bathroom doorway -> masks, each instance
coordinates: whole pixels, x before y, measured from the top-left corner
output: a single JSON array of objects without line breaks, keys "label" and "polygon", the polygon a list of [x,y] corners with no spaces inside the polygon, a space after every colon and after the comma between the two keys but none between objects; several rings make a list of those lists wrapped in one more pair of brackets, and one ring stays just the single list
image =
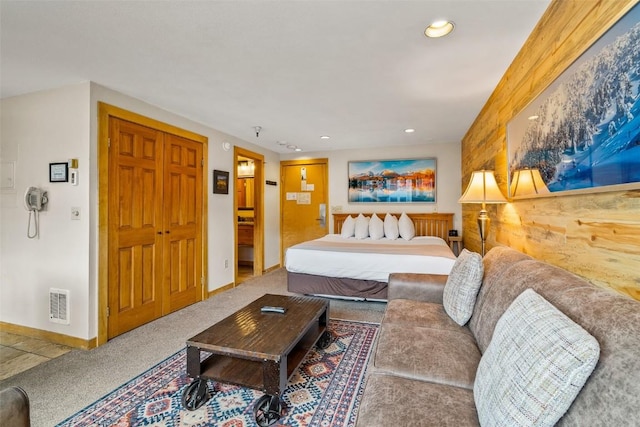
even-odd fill
[{"label": "bathroom doorway", "polygon": [[262,275],[264,262],[263,249],[263,191],[262,182],[264,157],[259,154],[237,147],[234,151],[235,157],[234,180],[235,195],[234,199],[236,240],[235,251],[235,284],[237,285],[252,277]]}]

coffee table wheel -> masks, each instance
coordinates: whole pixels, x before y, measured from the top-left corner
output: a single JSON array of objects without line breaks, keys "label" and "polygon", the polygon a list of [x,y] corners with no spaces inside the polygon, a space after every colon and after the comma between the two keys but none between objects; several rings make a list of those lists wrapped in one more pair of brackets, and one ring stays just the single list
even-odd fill
[{"label": "coffee table wheel", "polygon": [[331,334],[329,331],[325,331],[320,337],[317,342],[316,346],[320,349],[326,349],[331,343]]},{"label": "coffee table wheel", "polygon": [[273,395],[264,395],[256,402],[253,409],[255,420],[260,427],[266,427],[275,424],[280,418],[282,408],[279,396]]},{"label": "coffee table wheel", "polygon": [[182,403],[183,407],[190,411],[194,411],[202,407],[211,396],[210,396],[207,385],[207,380],[198,378],[188,385],[184,391],[182,397]]}]

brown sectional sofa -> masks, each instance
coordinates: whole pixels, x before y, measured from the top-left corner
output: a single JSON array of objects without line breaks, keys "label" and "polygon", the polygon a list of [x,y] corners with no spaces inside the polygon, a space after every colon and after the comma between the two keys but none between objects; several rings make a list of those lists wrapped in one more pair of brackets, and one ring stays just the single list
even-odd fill
[{"label": "brown sectional sofa", "polygon": [[484,274],[470,321],[464,326],[459,326],[446,313],[442,304],[443,289],[448,276],[417,274],[391,274],[389,282],[388,305],[381,325],[376,348],[368,370],[366,384],[357,419],[357,427],[393,426],[479,426],[473,389],[478,363],[489,345],[496,324],[513,300],[525,290],[531,288],[594,337],[600,345],[600,355],[595,369],[578,395],[557,425],[576,426],[640,426],[640,302],[595,286],[564,270],[533,259],[510,248],[496,247],[483,258]]}]

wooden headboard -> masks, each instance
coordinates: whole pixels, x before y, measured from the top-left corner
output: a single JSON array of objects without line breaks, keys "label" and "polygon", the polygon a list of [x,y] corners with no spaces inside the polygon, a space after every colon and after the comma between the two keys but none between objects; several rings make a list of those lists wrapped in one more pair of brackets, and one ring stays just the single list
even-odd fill
[{"label": "wooden headboard", "polygon": [[[453,229],[453,213],[406,213],[412,220],[414,224],[416,232],[416,236],[434,236],[439,237],[448,242],[448,231]],[[340,234],[342,226],[346,218],[350,215],[355,219],[360,213],[333,213],[333,233]],[[379,218],[383,220],[387,213],[375,213]],[[402,214],[393,213],[389,213],[399,219]],[[364,216],[371,217],[372,213],[363,213]]]}]

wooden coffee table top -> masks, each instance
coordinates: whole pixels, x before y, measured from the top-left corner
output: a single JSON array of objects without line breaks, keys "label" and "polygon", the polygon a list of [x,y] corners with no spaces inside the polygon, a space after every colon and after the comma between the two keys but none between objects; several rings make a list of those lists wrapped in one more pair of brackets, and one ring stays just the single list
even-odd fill
[{"label": "wooden coffee table top", "polygon": [[[328,310],[328,301],[319,298],[296,296],[290,296],[266,294],[243,308],[186,341],[188,345],[196,346],[200,349],[218,354],[224,354],[256,360],[279,360],[282,355],[288,354],[297,341],[308,329],[310,324],[324,312]],[[260,312],[262,306],[279,306],[287,308],[285,314]]]}]

